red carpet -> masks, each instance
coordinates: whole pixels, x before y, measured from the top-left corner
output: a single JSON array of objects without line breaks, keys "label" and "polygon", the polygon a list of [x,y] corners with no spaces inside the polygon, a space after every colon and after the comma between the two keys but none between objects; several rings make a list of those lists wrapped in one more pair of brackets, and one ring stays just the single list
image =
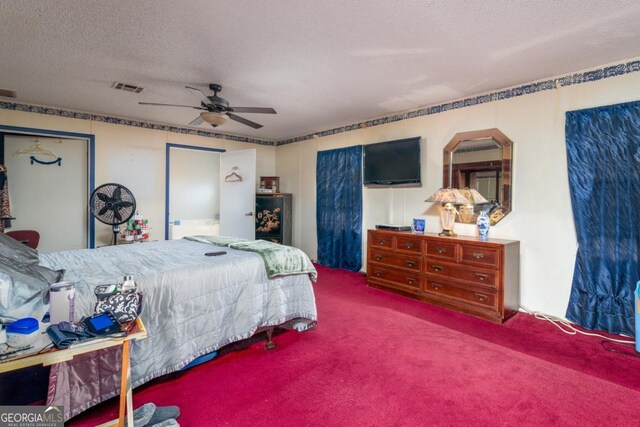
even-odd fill
[{"label": "red carpet", "polygon": [[[134,407],[150,401],[160,405],[179,405],[182,411],[179,421],[182,426],[405,426],[428,425],[510,425],[553,426],[637,425],[640,405],[640,359],[602,350],[598,338],[565,335],[551,324],[521,313],[501,326],[366,287],[363,275],[319,267],[320,279],[315,286],[319,315],[318,329],[307,333],[287,332],[276,337],[277,350],[266,352],[262,343],[252,345],[248,350],[233,353],[180,374],[134,390]],[[69,426],[93,426],[117,417],[116,400],[111,400],[71,420]]]}]

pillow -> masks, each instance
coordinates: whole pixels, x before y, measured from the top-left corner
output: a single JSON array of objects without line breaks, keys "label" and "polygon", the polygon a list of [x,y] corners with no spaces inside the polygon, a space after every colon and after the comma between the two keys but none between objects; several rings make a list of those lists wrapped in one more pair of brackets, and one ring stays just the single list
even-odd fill
[{"label": "pillow", "polygon": [[0,254],[0,322],[7,323],[25,317],[34,317],[40,321],[48,309],[44,300],[51,284],[60,281],[64,275],[64,270],[56,271],[37,264],[23,264]]},{"label": "pillow", "polygon": [[0,233],[0,255],[22,263],[34,264],[38,264],[39,260],[37,251],[27,246],[15,239],[3,233]]}]

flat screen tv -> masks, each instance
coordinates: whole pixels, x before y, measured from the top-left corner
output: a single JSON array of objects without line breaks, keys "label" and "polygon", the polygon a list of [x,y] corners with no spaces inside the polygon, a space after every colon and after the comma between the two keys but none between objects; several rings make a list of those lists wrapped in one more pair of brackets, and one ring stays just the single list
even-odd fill
[{"label": "flat screen tv", "polygon": [[368,187],[384,187],[393,186],[416,187],[421,186],[420,149],[420,137],[411,138],[367,145],[364,146],[364,185]]}]

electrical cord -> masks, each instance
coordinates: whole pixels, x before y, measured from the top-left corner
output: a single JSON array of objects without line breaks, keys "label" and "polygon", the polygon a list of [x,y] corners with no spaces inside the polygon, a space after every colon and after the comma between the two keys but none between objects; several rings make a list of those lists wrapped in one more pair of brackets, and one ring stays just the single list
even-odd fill
[{"label": "electrical cord", "polygon": [[[524,306],[520,305],[519,307],[529,314],[540,320],[549,321],[563,332],[570,335],[582,334],[582,335],[598,337],[606,341],[623,344],[634,345],[636,340],[630,339],[616,339],[604,336],[600,334],[583,331],[578,329],[567,320],[559,317],[531,310]],[[608,351],[614,351],[611,350],[604,349]]]}]

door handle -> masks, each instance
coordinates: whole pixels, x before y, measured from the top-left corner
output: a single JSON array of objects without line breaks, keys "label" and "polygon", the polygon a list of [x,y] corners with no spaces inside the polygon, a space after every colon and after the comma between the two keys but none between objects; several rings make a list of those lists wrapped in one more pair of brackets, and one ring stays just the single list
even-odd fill
[{"label": "door handle", "polygon": [[253,216],[254,213],[253,212],[249,212],[244,215],[246,216]]}]

